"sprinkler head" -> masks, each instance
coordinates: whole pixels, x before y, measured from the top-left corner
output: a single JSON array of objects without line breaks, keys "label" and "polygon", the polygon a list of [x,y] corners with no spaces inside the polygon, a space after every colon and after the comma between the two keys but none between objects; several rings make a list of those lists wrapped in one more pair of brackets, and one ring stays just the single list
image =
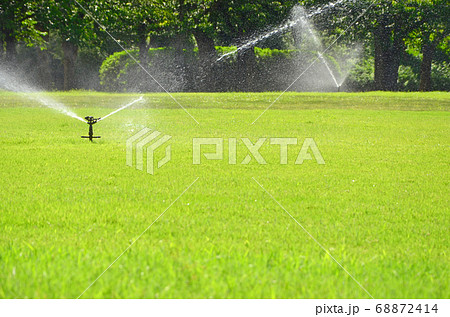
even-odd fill
[{"label": "sprinkler head", "polygon": [[100,138],[100,136],[94,136],[93,133],[93,124],[97,123],[101,118],[95,118],[92,116],[86,116],[85,119],[86,120],[88,125],[89,125],[89,135],[87,136],[81,136],[81,138],[87,138],[92,142],[93,139],[96,138]]},{"label": "sprinkler head", "polygon": [[340,92],[341,86],[336,87],[338,88],[337,92]]},{"label": "sprinkler head", "polygon": [[87,122],[87,123],[91,125],[96,123],[102,118],[95,118],[92,116],[86,116],[85,119]]}]

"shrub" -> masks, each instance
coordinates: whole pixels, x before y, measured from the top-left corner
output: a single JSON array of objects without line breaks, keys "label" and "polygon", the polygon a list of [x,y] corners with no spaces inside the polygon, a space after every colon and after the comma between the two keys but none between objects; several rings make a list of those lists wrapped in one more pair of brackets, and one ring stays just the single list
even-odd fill
[{"label": "shrub", "polygon": [[398,86],[398,87],[400,91],[417,91],[419,87],[419,77],[417,73],[415,72],[411,66],[408,66],[400,65],[399,69]]},{"label": "shrub", "polygon": [[[189,67],[195,67],[196,59],[197,54],[195,50],[191,52],[183,50],[182,54],[177,54],[174,48],[150,48],[148,54],[148,60],[146,65],[143,65],[155,80],[150,79],[147,75],[126,52],[121,52],[115,53],[105,59],[100,68],[100,83],[103,89],[109,91],[162,91],[160,84],[167,89],[174,91],[184,87],[190,87],[189,84],[192,80],[189,77],[190,71]],[[136,50],[129,51],[137,59],[140,51]]]},{"label": "shrub", "polygon": [[[236,58],[238,54],[233,54],[220,62],[210,66],[212,77],[202,77],[199,69],[198,50],[177,52],[174,48],[151,48],[148,53],[148,64],[144,65],[158,82],[167,89],[173,91],[198,91],[208,87],[210,91],[220,91],[243,90],[239,77],[243,73]],[[251,84],[248,89],[256,91],[273,91],[286,89],[300,73],[308,67],[313,60],[317,58],[317,52],[305,50],[283,50],[255,47],[256,63],[252,70]],[[100,70],[100,82],[103,89],[109,91],[161,91],[160,87],[146,75],[124,51],[113,54],[103,61]],[[366,57],[351,67],[357,57],[346,64],[332,55],[324,56],[338,81],[343,80],[350,69],[349,74],[343,85],[345,90],[352,91],[371,91],[374,87],[374,57]],[[323,69],[312,68],[290,88],[294,90],[305,91],[322,89],[326,91],[332,89],[330,79],[320,62],[316,62],[317,66]],[[416,91],[419,86],[419,80],[418,67],[409,64],[400,66],[399,71],[399,91]],[[433,63],[432,74],[433,90],[450,90],[450,66],[447,62]],[[218,56],[234,52],[236,47],[215,46]],[[138,58],[138,50],[131,50],[132,55]]]},{"label": "shrub", "polygon": [[[100,76],[100,83],[103,88],[108,91],[125,91],[127,82],[125,76],[129,67],[135,63],[124,50],[120,52],[116,52],[105,59],[100,68],[99,74]],[[130,52],[136,59],[138,51],[136,50],[131,50]]]},{"label": "shrub", "polygon": [[362,60],[354,66],[345,82],[345,85],[348,90],[355,91],[368,91],[373,89],[374,85],[374,58],[370,57],[371,58],[366,58]]},{"label": "shrub", "polygon": [[288,59],[292,58],[293,54],[294,54],[295,50],[280,50],[276,49],[264,48],[255,47],[255,54],[258,60],[262,62],[266,60],[277,59],[279,60]]},{"label": "shrub", "polygon": [[445,62],[437,63],[433,63],[432,66],[432,72],[431,76],[432,82],[432,89],[435,90],[446,91],[450,91],[450,63],[443,61]]}]

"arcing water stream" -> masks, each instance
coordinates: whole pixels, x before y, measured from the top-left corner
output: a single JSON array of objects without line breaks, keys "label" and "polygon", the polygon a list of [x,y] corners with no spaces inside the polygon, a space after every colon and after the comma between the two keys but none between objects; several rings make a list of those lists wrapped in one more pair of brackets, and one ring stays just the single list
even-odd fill
[{"label": "arcing water stream", "polygon": [[[46,107],[56,110],[61,113],[86,123],[86,120],[79,116],[65,105],[45,95],[41,92],[35,88],[28,84],[24,83],[24,80],[12,75],[7,71],[0,68],[0,88],[1,88],[18,93],[23,97],[36,102]],[[108,117],[116,113],[129,107],[138,102],[143,100],[143,96],[142,96],[125,105],[117,109],[105,116],[99,120],[103,120]]]},{"label": "arcing water stream", "polygon": [[143,96],[141,96],[137,99],[136,99],[129,103],[119,108],[107,115],[99,119],[99,121],[103,120],[112,115],[116,113],[129,107],[138,102],[143,100]]},{"label": "arcing water stream", "polygon": [[4,89],[18,93],[25,98],[35,101],[42,105],[47,107],[58,111],[61,113],[81,121],[85,122],[85,120],[83,119],[63,104],[45,95],[38,90],[24,83],[23,79],[20,79],[10,74],[6,71],[0,68],[0,88],[4,88]]},{"label": "arcing water stream", "polygon": [[[280,26],[279,26],[272,30],[256,37],[239,46],[233,51],[220,56],[217,60],[218,61],[228,57],[241,51],[244,51],[253,47],[258,43],[275,35],[276,34],[286,31],[295,26],[301,22],[301,18],[297,19],[291,20]],[[347,0],[338,0],[338,1],[327,4],[310,12],[304,17],[309,18],[321,14],[341,4]]]},{"label": "arcing water stream", "polygon": [[318,54],[318,57],[325,66],[330,76],[337,88],[341,87],[340,86],[337,81],[337,80],[328,63],[321,52],[323,50],[323,46],[315,31],[312,26],[307,17],[307,14],[301,6],[297,6],[299,7],[294,8],[293,13],[295,20],[300,22],[301,29],[306,31],[308,36],[312,39]]}]

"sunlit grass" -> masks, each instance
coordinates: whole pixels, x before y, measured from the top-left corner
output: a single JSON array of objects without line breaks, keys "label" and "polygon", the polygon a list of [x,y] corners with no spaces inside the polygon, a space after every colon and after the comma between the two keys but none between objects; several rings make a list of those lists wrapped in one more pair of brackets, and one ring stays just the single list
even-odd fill
[{"label": "sunlit grass", "polygon": [[[201,124],[196,123],[165,94],[148,94],[144,103],[121,112],[94,126],[94,132],[103,137],[91,144],[79,136],[87,134],[87,125],[15,94],[2,92],[0,96],[0,212],[0,298],[76,298],[198,177],[198,181],[84,294],[84,298],[368,298],[367,294],[277,205],[252,178],[257,179],[375,298],[448,298],[448,273],[449,121],[450,100],[447,93],[286,94],[252,126],[251,124],[276,97],[276,93],[250,94],[175,94],[177,98]],[[171,135],[172,160],[153,175],[125,166],[125,141],[144,126]],[[243,144],[238,144],[238,165],[228,165],[228,138],[249,137],[254,143],[259,137],[298,137],[300,145],[289,147],[289,165],[279,165],[279,147],[266,143],[260,151],[269,164],[260,166],[253,159],[248,166],[239,164],[248,153]],[[138,96],[84,92],[48,94],[71,107],[80,116],[103,116]],[[209,161],[203,158],[201,165],[192,165],[192,137],[221,137],[225,139],[224,161]],[[301,165],[293,164],[303,141],[307,137],[314,138],[326,162],[324,166],[310,160]],[[161,148],[156,158],[165,155]]]}]

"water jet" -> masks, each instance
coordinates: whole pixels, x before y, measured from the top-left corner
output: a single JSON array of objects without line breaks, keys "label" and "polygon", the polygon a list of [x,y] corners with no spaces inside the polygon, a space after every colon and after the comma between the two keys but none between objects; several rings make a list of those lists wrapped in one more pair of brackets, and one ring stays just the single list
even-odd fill
[{"label": "water jet", "polygon": [[278,26],[270,30],[263,34],[257,35],[249,40],[245,43],[240,45],[234,50],[228,53],[222,55],[215,61],[218,62],[235,54],[241,51],[251,49],[257,44],[262,41],[272,37],[274,35],[283,33],[298,25],[300,23],[302,23],[304,18],[308,19],[326,12],[339,6],[348,0],[337,0],[337,1],[326,4],[313,10],[308,13],[305,13],[305,17],[295,18],[290,20],[285,23]]}]

